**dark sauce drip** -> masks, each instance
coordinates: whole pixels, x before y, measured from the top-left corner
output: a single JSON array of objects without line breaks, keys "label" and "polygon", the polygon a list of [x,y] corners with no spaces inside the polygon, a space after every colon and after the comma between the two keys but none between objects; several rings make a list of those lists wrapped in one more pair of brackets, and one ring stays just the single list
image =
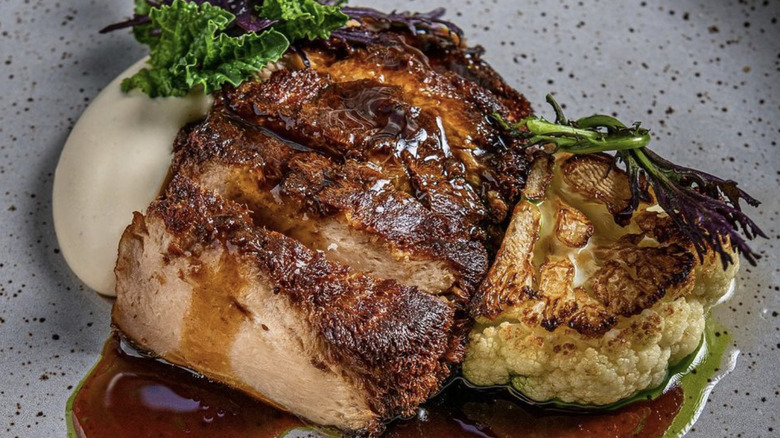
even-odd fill
[{"label": "dark sauce drip", "polygon": [[[102,358],[84,381],[72,400],[72,420],[77,436],[91,438],[115,438],[149,436],[162,437],[231,437],[274,438],[294,428],[306,429],[307,425],[298,418],[180,368],[135,354],[114,335],[106,342]],[[388,425],[385,437],[394,438],[494,437],[499,438],[562,438],[590,436],[604,438],[661,438],[679,411],[683,398],[682,389],[676,388],[653,401],[639,402],[615,411],[595,414],[577,414],[547,411],[520,404],[504,391],[472,389],[457,379],[440,394],[422,407],[415,418],[395,421]]]},{"label": "dark sauce drip", "polygon": [[132,353],[126,344],[121,345],[117,335],[113,335],[104,346],[102,358],[86,378],[72,401],[72,419],[77,436],[93,438],[156,437],[275,437],[292,428],[305,425],[296,417],[259,402],[244,394],[224,387],[181,368]]}]

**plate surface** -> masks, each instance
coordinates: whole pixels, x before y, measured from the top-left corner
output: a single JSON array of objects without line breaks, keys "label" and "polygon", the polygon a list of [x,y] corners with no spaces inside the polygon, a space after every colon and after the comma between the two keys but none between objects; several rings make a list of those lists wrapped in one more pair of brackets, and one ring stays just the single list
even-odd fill
[{"label": "plate surface", "polygon": [[[654,133],[653,148],[674,161],[740,181],[740,185],[765,203],[750,213],[773,239],[753,243],[765,257],[757,268],[743,264],[735,297],[715,311],[716,318],[729,328],[741,353],[735,370],[717,386],[690,437],[771,437],[780,431],[780,251],[776,240],[780,234],[780,153],[777,143],[780,131],[780,1],[585,1],[525,2],[502,0],[451,2],[441,0],[384,2],[373,0],[356,0],[352,3],[385,8],[427,10],[447,5],[448,17],[463,27],[471,43],[484,45],[489,62],[532,101],[538,113],[549,115],[543,97],[552,90],[571,116],[613,111],[621,120],[642,120]],[[100,36],[97,29],[131,15],[131,0],[50,2],[39,0],[23,2],[4,0],[0,18],[0,340],[0,436],[41,437],[65,436],[64,404],[71,391],[94,362],[109,331],[109,303],[90,291],[72,274],[59,253],[51,218],[52,179],[60,150],[78,116],[103,86],[145,53],[126,31]]]}]

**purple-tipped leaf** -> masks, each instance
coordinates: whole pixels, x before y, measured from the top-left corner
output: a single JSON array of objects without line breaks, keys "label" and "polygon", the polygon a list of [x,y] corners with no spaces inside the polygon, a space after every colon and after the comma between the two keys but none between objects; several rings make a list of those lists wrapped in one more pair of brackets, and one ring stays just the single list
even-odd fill
[{"label": "purple-tipped leaf", "polygon": [[406,27],[411,33],[426,32],[444,31],[456,34],[458,37],[462,37],[463,33],[462,29],[453,23],[442,19],[445,12],[445,8],[438,8],[432,11],[426,13],[398,12],[385,13],[371,8],[359,7],[343,7],[341,10],[351,18],[360,21],[368,19],[386,23],[393,26]]},{"label": "purple-tipped leaf", "polygon": [[645,177],[653,189],[658,203],[694,246],[701,259],[708,250],[712,249],[720,255],[724,267],[733,262],[731,254],[725,246],[729,244],[744,256],[751,265],[755,265],[760,255],[754,252],[748,245],[746,239],[751,240],[759,236],[767,238],[766,234],[741,210],[740,199],[753,206],[760,204],[757,200],[739,188],[734,181],[726,180],[704,172],[674,164],[662,158],[647,148],[621,152],[618,157],[625,163],[632,187],[632,196],[631,211],[635,210],[643,190],[639,188],[640,175]]},{"label": "purple-tipped leaf", "polygon": [[[262,0],[186,0],[186,1],[200,5],[207,2],[214,6],[218,7],[234,14],[236,18],[233,25],[248,33],[254,32],[258,33],[270,27],[278,21],[260,18],[255,12],[255,6],[262,4]],[[150,22],[148,15],[135,14],[133,17],[127,20],[107,26],[99,31],[105,33],[146,24]],[[146,3],[153,7],[158,7],[172,4],[174,0],[163,0],[159,1],[147,0]]]}]

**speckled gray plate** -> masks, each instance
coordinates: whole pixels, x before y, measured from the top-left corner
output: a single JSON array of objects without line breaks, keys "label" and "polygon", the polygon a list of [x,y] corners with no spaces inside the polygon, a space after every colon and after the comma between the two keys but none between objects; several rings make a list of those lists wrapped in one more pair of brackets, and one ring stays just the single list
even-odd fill
[{"label": "speckled gray plate", "polygon": [[[572,116],[612,111],[625,120],[641,120],[655,132],[654,149],[673,159],[735,180],[765,203],[750,213],[774,240],[755,242],[755,248],[765,256],[760,266],[741,269],[736,297],[715,311],[716,317],[729,328],[741,353],[735,370],[716,387],[691,437],[778,437],[780,408],[780,252],[777,247],[780,179],[780,28],[780,1],[557,1],[477,0],[454,3],[442,0],[384,2],[376,0],[352,1],[381,8],[428,10],[440,6],[449,7],[449,17],[465,29],[472,42],[486,46],[488,60],[545,114],[544,94],[553,90]],[[0,437],[48,437],[65,436],[64,405],[72,389],[93,364],[109,331],[109,302],[98,297],[72,274],[59,253],[51,219],[52,177],[62,145],[79,114],[104,85],[145,53],[126,32],[99,36],[97,29],[130,15],[132,0],[74,0],[61,2],[4,0],[0,4],[0,158]]]}]

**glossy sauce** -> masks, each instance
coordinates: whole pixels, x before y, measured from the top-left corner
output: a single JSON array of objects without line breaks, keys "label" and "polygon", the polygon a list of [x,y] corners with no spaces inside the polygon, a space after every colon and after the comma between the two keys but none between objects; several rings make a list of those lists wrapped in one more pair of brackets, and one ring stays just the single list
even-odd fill
[{"label": "glossy sauce", "polygon": [[[75,436],[91,438],[106,437],[116,438],[145,436],[166,437],[231,437],[274,438],[294,429],[290,436],[319,436],[296,417],[259,402],[243,394],[166,363],[138,355],[115,335],[106,342],[102,358],[74,394],[69,405],[69,421]],[[576,414],[546,411],[522,405],[500,390],[473,390],[459,380],[455,381],[421,408],[417,417],[409,420],[397,420],[389,424],[385,436],[392,438],[432,437],[561,438],[590,436],[602,438],[621,437],[652,438],[663,437],[682,406],[684,395],[681,387],[676,387],[655,400],[636,403],[616,411],[596,414]]]},{"label": "glossy sauce", "polygon": [[178,367],[130,353],[127,345],[121,345],[115,334],[106,342],[101,359],[71,399],[69,424],[77,437],[113,438],[160,437],[276,437],[291,428],[305,426],[295,417],[263,404],[239,392],[232,391]]}]

